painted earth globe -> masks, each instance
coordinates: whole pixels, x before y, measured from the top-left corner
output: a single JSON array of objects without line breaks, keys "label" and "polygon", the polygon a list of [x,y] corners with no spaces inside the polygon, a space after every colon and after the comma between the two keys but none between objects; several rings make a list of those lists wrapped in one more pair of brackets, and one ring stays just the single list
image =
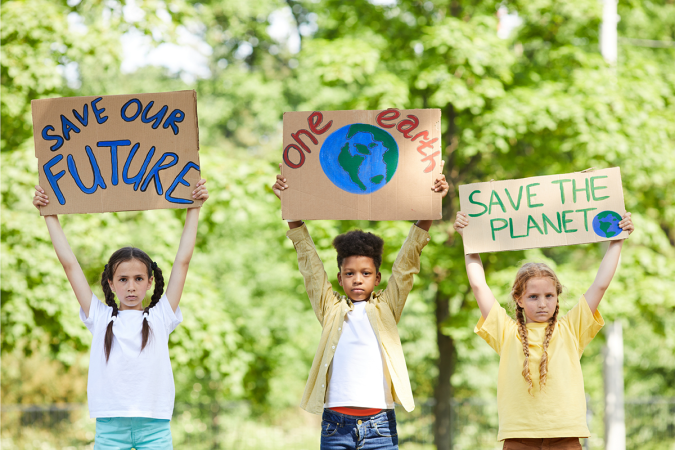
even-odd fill
[{"label": "painted earth globe", "polygon": [[595,233],[600,236],[606,238],[614,237],[623,231],[618,224],[622,219],[621,215],[613,211],[604,211],[597,214],[593,220],[592,225]]},{"label": "painted earth globe", "polygon": [[336,186],[345,191],[357,194],[370,194],[384,187],[393,177],[398,167],[399,153],[397,144],[393,137],[385,130],[369,124],[354,123],[343,127],[330,134],[323,143],[320,152],[320,163],[325,174]]}]

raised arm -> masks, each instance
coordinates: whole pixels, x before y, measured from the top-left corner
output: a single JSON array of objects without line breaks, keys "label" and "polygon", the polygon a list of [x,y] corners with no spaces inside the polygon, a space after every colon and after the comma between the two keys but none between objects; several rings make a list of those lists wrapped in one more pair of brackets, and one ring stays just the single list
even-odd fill
[{"label": "raised arm", "polygon": [[[201,207],[196,208],[191,208],[187,210],[184,228],[171,272],[171,274],[166,291],[166,295],[173,310],[175,312],[179,304],[184,287],[191,258],[193,254],[195,244],[199,218]],[[206,180],[202,178],[196,185],[195,189],[192,194],[192,198],[206,201],[209,197],[208,192],[205,186]]]},{"label": "raised arm", "polygon": [[[44,217],[57,256],[64,270],[77,299],[87,318],[88,316],[92,298],[92,291],[80,266],[69,244],[60,224],[57,215],[48,215]],[[33,203],[39,211],[41,206],[46,206],[49,202],[48,197],[40,186],[35,186],[36,191],[34,196]]]},{"label": "raised arm", "polygon": [[[487,318],[490,311],[496,301],[494,296],[486,281],[483,265],[479,254],[467,254],[465,257],[465,262],[468,279],[473,292],[476,299],[483,318]],[[462,212],[457,212],[456,221],[454,225],[455,230],[462,236],[464,228],[469,224],[467,215]]]},{"label": "raised arm", "polygon": [[[615,240],[610,242],[608,249],[601,263],[594,281],[585,294],[586,301],[592,313],[595,313],[602,299],[612,280],[617,268],[624,240]],[[634,226],[631,219],[631,213],[626,212],[618,226],[630,234],[634,231]]]}]

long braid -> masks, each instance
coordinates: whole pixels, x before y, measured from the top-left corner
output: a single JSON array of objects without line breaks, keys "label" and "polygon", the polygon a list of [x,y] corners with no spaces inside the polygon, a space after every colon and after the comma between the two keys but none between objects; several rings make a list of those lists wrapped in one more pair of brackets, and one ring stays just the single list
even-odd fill
[{"label": "long braid", "polygon": [[102,274],[101,280],[101,284],[105,297],[105,303],[112,308],[112,316],[107,326],[104,342],[104,349],[107,364],[109,357],[112,348],[113,340],[113,324],[117,317],[118,313],[118,309],[114,295],[109,284],[110,279],[111,281],[114,270],[111,264],[106,264],[105,268]]},{"label": "long braid", "polygon": [[543,389],[545,386],[547,378],[547,368],[548,358],[547,349],[549,345],[553,332],[555,328],[557,317],[559,310],[559,302],[558,302],[554,313],[550,319],[549,319],[547,327],[545,332],[545,336],[543,346],[543,352],[540,364],[539,373],[540,371],[540,389]]},{"label": "long braid", "polygon": [[518,328],[522,343],[523,347],[523,351],[525,356],[523,367],[522,374],[528,384],[528,393],[532,395],[533,384],[529,368],[529,355],[530,357],[529,349],[528,334],[526,326],[524,317],[523,310],[520,306],[516,305],[516,312],[517,318]]},{"label": "long braid", "polygon": [[158,303],[162,296],[164,291],[164,281],[162,272],[155,262],[152,262],[151,267],[153,271],[155,286],[150,304],[144,309],[144,316],[142,330],[142,341],[141,352],[146,347],[149,337],[152,332],[148,322],[149,310],[155,306]]}]

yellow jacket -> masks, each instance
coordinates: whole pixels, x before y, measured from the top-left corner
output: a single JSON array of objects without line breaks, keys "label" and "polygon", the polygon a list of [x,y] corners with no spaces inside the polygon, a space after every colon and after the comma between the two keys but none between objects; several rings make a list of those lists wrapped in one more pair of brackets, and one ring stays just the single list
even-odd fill
[{"label": "yellow jacket", "polygon": [[[430,238],[426,231],[413,225],[396,259],[386,289],[373,293],[366,306],[366,312],[370,323],[381,346],[386,367],[391,377],[392,396],[395,402],[401,404],[407,412],[414,409],[413,397],[397,326],[408,295],[413,286],[413,276],[420,271],[420,255]],[[309,412],[320,415],[323,411],[326,389],[328,382],[328,370],[338,343],[346,313],[354,308],[350,298],[333,291],[315,246],[304,224],[288,231],[287,236],[292,240],[297,252],[299,269],[304,278],[306,290],[315,313],[323,328],[320,342],[312,366],[300,406]]]}]

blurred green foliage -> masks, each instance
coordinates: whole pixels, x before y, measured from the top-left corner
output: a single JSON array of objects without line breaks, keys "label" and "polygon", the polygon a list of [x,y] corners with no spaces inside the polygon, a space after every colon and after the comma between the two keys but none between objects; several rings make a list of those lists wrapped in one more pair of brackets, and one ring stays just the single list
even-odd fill
[{"label": "blurred green foliage", "polygon": [[[1,96],[2,192],[2,402],[84,401],[86,393],[61,379],[86,377],[86,355],[91,337],[78,318],[77,303],[53,251],[45,225],[30,202],[37,175],[31,133],[30,100],[46,97],[194,89],[198,92],[202,169],[212,196],[202,211],[197,245],[181,305],[185,320],[170,339],[178,402],[249,400],[256,415],[298,403],[321,330],[309,305],[276,200],[270,190],[281,154],[281,120],[283,111],[320,109],[437,108],[442,109],[443,147],[451,190],[444,204],[444,219],[432,227],[432,242],[423,253],[422,269],[399,326],[415,396],[433,397],[442,360],[437,339],[449,337],[457,355],[450,374],[455,397],[494,397],[498,358],[472,331],[479,315],[465,276],[462,244],[450,226],[458,206],[458,184],[577,171],[592,167],[621,167],[626,205],[638,227],[623,249],[621,266],[600,308],[606,319],[624,322],[626,396],[675,396],[675,87],[675,49],[620,46],[618,66],[608,67],[597,50],[601,8],[597,0],[484,2],[456,0],[401,0],[380,6],[364,0],[336,1],[136,0],[146,16],[136,21],[125,20],[123,0],[69,2],[40,0],[2,2]],[[185,212],[173,210],[66,216],[61,223],[95,292],[104,261],[120,245],[140,246],[167,270],[174,258]],[[591,283],[605,247],[600,244],[484,255],[489,282],[503,305],[520,260],[538,260],[553,265],[567,289],[562,308],[568,310]],[[144,67],[133,73],[122,73],[120,36],[132,29],[147,34],[156,44],[174,41],[180,29],[188,29],[210,45],[209,76],[189,82],[159,67]],[[675,41],[675,4],[663,1],[619,3],[620,37]],[[330,244],[335,235],[357,226],[380,234],[386,241],[384,280],[410,224],[320,221],[308,225],[333,281],[337,270]],[[14,382],[26,378],[30,358],[41,358],[63,368],[46,382],[65,387],[34,396],[19,393]],[[601,335],[587,348],[583,363],[587,391],[596,399],[602,398]],[[285,12],[301,40],[299,53],[270,35],[270,21]],[[524,23],[506,39],[498,39],[496,9],[503,4],[519,14]],[[448,314],[436,314],[446,304]]]}]

